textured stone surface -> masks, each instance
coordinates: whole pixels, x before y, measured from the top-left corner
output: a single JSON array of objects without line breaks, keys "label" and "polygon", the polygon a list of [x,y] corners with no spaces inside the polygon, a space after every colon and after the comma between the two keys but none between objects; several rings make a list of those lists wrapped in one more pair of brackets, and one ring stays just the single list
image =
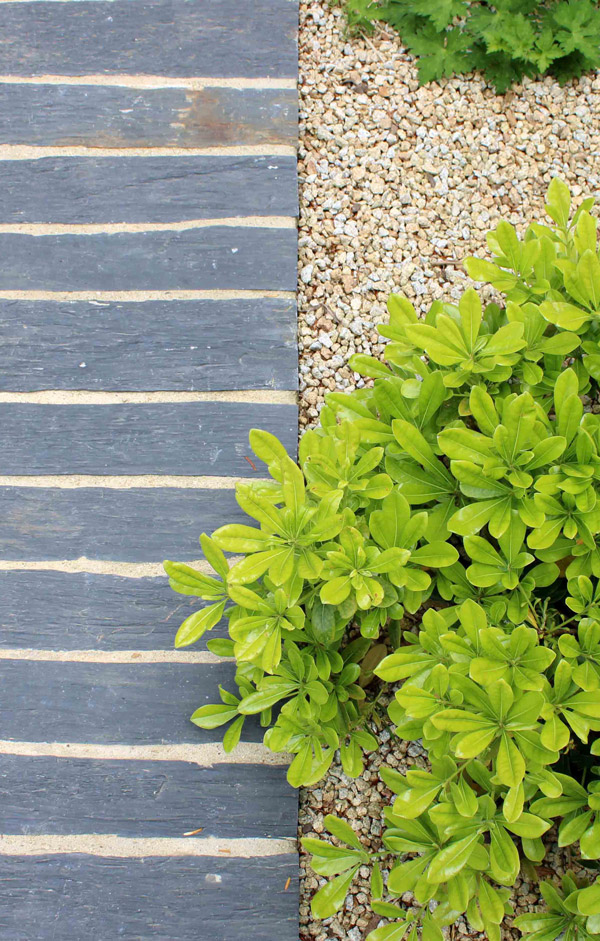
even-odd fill
[{"label": "textured stone surface", "polygon": [[43,235],[0,233],[0,252],[3,262],[0,272],[0,290],[79,291],[226,290],[294,291],[296,286],[296,231],[292,228],[264,228],[215,225],[178,231],[170,230],[89,234],[47,234]]},{"label": "textured stone surface", "polygon": [[294,838],[297,794],[285,781],[286,768],[282,766],[219,764],[204,766],[181,761],[82,759],[43,756],[37,757],[3,755],[0,783],[0,832],[7,834],[112,834],[125,837],[181,837],[193,830],[202,829],[193,839],[203,839],[213,836],[227,838]]},{"label": "textured stone surface", "polygon": [[[45,571],[9,570],[0,572],[0,648],[29,648],[65,651],[69,650],[128,651],[172,650],[175,631],[181,622],[194,611],[208,603],[197,598],[176,593],[170,588],[166,577],[129,578],[121,576]],[[210,636],[225,636],[228,622],[223,621],[213,629]]]},{"label": "textured stone surface", "polygon": [[237,505],[234,489],[184,489],[175,487],[119,488],[92,487],[62,488],[0,486],[0,559],[64,560],[81,557],[118,561],[161,562],[165,557],[180,560],[198,559],[202,553],[197,541],[201,531],[209,532],[226,522],[247,522],[247,517]]},{"label": "textured stone surface", "polygon": [[0,140],[5,144],[102,148],[197,148],[221,146],[263,146],[267,151],[270,145],[294,145],[297,139],[296,94],[293,90],[269,89],[204,88],[199,90],[176,88],[130,88],[121,86],[29,84],[1,84],[0,89]]},{"label": "textured stone surface", "polygon": [[293,389],[297,387],[296,307],[294,301],[277,298],[258,298],[250,300],[213,300],[125,301],[3,300],[0,304],[0,389],[13,391],[64,390],[135,391],[189,391]]},{"label": "textured stone surface", "polygon": [[235,0],[136,0],[83,2],[74,7],[65,2],[57,2],[51,7],[44,1],[0,6],[0,29],[3,39],[0,55],[0,72],[27,76],[44,74],[83,75],[108,73],[177,76],[277,78],[295,77],[297,69],[296,33],[297,29],[297,6],[289,0],[245,0],[242,6]]},{"label": "textured stone surface", "polygon": [[[188,719],[195,709],[218,700],[218,683],[233,689],[234,664],[227,662],[217,664],[143,663],[120,664],[10,660],[0,660],[0,676],[4,689],[11,690],[0,720],[0,738],[9,740],[33,742],[83,742],[94,744],[149,745],[156,744],[196,744],[221,741],[223,729],[203,730],[192,724]],[[250,717],[245,723],[243,739],[247,741],[262,741],[262,731],[256,717]]]},{"label": "textured stone surface", "polygon": [[599,189],[600,133],[596,117],[600,109],[600,74],[593,72],[563,86],[550,79],[525,82],[505,95],[498,95],[475,74],[420,87],[415,62],[403,49],[397,32],[380,30],[371,38],[348,37],[342,9],[319,0],[301,5],[300,58],[301,138],[299,172],[301,182],[299,316],[302,425],[315,423],[326,391],[347,391],[363,382],[346,364],[353,353],[381,356],[384,347],[375,325],[387,319],[386,300],[391,291],[404,294],[423,314],[435,298],[453,303],[469,283],[461,262],[469,255],[487,256],[486,233],[504,218],[522,232],[529,220],[543,221],[543,196],[552,177],[558,174],[568,182],[576,200]]},{"label": "textured stone surface", "polygon": [[[246,434],[253,424],[275,431],[293,452],[297,440],[294,396],[275,393],[296,388],[295,301],[297,247],[294,145],[297,141],[296,48],[297,2],[287,0],[102,0],[50,3],[35,1],[0,7],[0,81],[0,140],[5,198],[0,213],[0,293],[24,292],[0,303],[0,381],[5,449],[4,480],[24,474],[28,486],[0,486],[0,558],[17,569],[0,572],[2,594],[0,680],[4,692],[0,739],[16,742],[3,757],[0,790],[0,937],[12,941],[146,941],[298,941],[298,862],[292,840],[274,844],[271,839],[294,836],[298,797],[261,748],[249,747],[248,762],[202,763],[220,754],[223,729],[201,730],[188,720],[195,708],[217,701],[219,683],[234,691],[234,663],[171,650],[178,623],[205,602],[171,592],[165,577],[125,577],[157,571],[163,558],[199,559],[198,535],[228,522],[246,522],[229,477],[264,475],[264,467],[253,468]],[[243,401],[187,401],[173,393],[223,390]],[[242,733],[244,742],[261,743],[264,731],[253,716]],[[18,393],[46,393],[26,402]],[[114,573],[93,576],[86,568]]]},{"label": "textured stone surface", "polygon": [[0,207],[0,223],[112,223],[173,222],[198,219],[249,216],[297,216],[296,163],[294,156],[202,156],[126,156],[115,157],[71,156],[4,161],[2,165],[3,198]]},{"label": "textured stone surface", "polygon": [[257,478],[268,475],[267,466],[254,456],[249,444],[249,431],[258,426],[276,435],[291,453],[295,453],[297,436],[297,408],[293,405],[269,405],[221,402],[165,403],[100,405],[60,404],[0,404],[0,422],[10,446],[3,461],[3,474],[54,474],[57,468],[68,468],[71,474],[103,475],[160,474],[199,476],[203,475]]},{"label": "textured stone surface", "polygon": [[109,939],[167,941],[242,941],[297,941],[297,856],[289,855],[251,859],[168,857],[151,856],[142,859],[102,858],[85,855],[22,857],[0,856],[0,929],[10,941],[31,941]]}]

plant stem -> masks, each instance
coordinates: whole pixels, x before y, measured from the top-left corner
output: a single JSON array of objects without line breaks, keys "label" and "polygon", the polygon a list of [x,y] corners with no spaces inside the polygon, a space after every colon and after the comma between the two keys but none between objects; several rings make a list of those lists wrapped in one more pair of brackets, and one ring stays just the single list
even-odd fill
[{"label": "plant stem", "polygon": [[552,630],[545,631],[545,636],[551,636],[556,633],[566,625],[571,623],[576,619],[574,615],[571,618],[565,619],[558,624],[553,626]]}]

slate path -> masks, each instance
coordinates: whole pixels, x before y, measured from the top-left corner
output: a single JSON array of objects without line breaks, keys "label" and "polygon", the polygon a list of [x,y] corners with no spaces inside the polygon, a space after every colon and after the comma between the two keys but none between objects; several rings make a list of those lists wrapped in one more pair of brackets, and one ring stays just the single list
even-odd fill
[{"label": "slate path", "polygon": [[219,730],[201,731],[188,721],[192,709],[216,699],[218,683],[231,687],[233,667],[201,649],[173,651],[174,629],[202,602],[172,593],[160,569],[163,557],[187,560],[205,568],[197,535],[243,516],[234,499],[235,480],[264,476],[265,466],[249,460],[248,431],[257,425],[276,433],[292,453],[296,447],[296,142],[297,0],[58,0],[17,0],[0,4],[0,412],[3,440],[0,485],[0,941],[298,941],[297,803],[282,763],[262,746],[259,723],[248,721],[239,751],[224,755]]}]

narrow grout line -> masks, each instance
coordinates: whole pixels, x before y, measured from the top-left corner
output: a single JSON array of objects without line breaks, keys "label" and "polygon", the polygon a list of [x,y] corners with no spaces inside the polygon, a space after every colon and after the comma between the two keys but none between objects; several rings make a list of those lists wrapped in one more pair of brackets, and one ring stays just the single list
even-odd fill
[{"label": "narrow grout line", "polygon": [[273,752],[265,746],[259,743],[240,742],[234,752],[225,752],[221,743],[189,744],[115,745],[102,745],[86,743],[38,742],[27,742],[0,740],[0,754],[20,755],[28,757],[58,757],[97,760],[181,761],[192,763],[206,767],[221,764],[241,765],[254,764],[285,767],[290,764],[291,756],[281,752]]},{"label": "narrow grout line", "polygon": [[152,89],[179,88],[199,92],[205,88],[222,88],[242,91],[247,90],[296,90],[297,82],[295,78],[248,78],[238,77],[226,78],[195,76],[191,77],[164,76],[140,73],[133,75],[115,73],[111,74],[100,74],[84,75],[56,74],[43,74],[32,76],[23,76],[11,74],[0,74],[0,84],[19,85],[101,86],[117,86],[138,89]]},{"label": "narrow grout line", "polygon": [[219,227],[234,228],[296,229],[296,219],[292,216],[244,216],[178,221],[174,222],[102,223],[6,223],[0,222],[0,234],[24,234],[42,237],[51,235],[74,234],[92,235],[97,234],[140,233],[159,231],[167,231],[180,232],[189,230]]},{"label": "narrow grout line", "polygon": [[[167,578],[162,562],[146,563],[96,560],[84,556],[77,559],[69,560],[0,560],[0,571],[48,571],[61,572],[67,574],[94,574],[132,578],[157,577]],[[185,563],[203,573],[213,575],[213,569],[205,559],[187,561]],[[236,556],[229,559],[231,565],[240,559]]]},{"label": "narrow grout line", "polygon": [[157,856],[227,857],[244,858],[257,858],[290,854],[296,850],[296,841],[292,839],[231,838],[203,837],[192,839],[163,837],[147,838],[120,837],[116,835],[84,834],[70,836],[50,835],[1,835],[0,840],[0,856],[30,856],[75,854],[80,853],[102,857],[139,858]]},{"label": "narrow grout line", "polygon": [[[204,147],[162,147],[158,146],[138,147],[97,147],[82,145],[68,145],[58,146],[15,144],[0,144],[0,160],[22,160],[41,159],[45,157],[136,157],[211,156],[234,157],[254,156],[275,157],[282,156],[297,157],[296,146],[283,144],[241,145],[219,145]],[[48,0],[48,2],[80,2],[80,0]],[[30,2],[30,0],[15,0],[15,2]],[[12,2],[12,0],[0,0],[0,2]]]},{"label": "narrow grout line", "polygon": [[[194,300],[240,300],[273,298],[296,301],[296,291],[258,290],[254,289],[244,290],[215,289],[207,290],[165,290],[143,291],[139,290],[127,291],[54,291],[32,290],[10,290],[0,289],[0,299],[11,300],[101,301]],[[63,0],[43,0],[43,2],[63,2]],[[81,0],[64,0],[64,2],[81,2]],[[93,3],[101,0],[92,0]]]},{"label": "narrow grout line", "polygon": [[223,392],[161,392],[116,392],[80,390],[47,390],[36,392],[0,392],[0,404],[20,404],[85,405],[97,405],[169,403],[222,403],[280,405],[296,405],[298,397],[295,391],[277,391],[255,390]]},{"label": "narrow grout line", "polygon": [[55,650],[28,648],[0,648],[0,660],[19,660],[53,662],[110,663],[137,664],[174,663],[214,665],[224,662],[228,662],[230,658],[222,658],[208,651],[156,650],[145,651],[133,650],[106,651],[98,650]]},{"label": "narrow grout line", "polygon": [[[0,0],[0,3],[23,3],[23,4],[31,2],[59,3],[70,4],[77,2],[81,2],[81,0]],[[98,2],[105,3],[110,1],[108,0],[86,0],[86,2]],[[297,0],[283,0],[283,2],[288,2],[297,3]]]},{"label": "narrow grout line", "polygon": [[233,490],[238,483],[266,480],[268,478],[259,478],[205,476],[161,475],[111,475],[55,474],[53,475],[10,475],[0,476],[0,487],[19,487],[64,489],[101,488],[120,490],[136,488],[152,489],[157,488],[178,488],[202,490]]}]

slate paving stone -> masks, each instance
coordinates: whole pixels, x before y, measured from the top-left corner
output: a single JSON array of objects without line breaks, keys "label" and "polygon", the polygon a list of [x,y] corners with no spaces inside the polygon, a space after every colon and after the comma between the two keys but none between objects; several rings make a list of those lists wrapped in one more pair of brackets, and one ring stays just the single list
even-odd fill
[{"label": "slate paving stone", "polygon": [[[0,678],[4,689],[10,689],[10,697],[5,697],[0,722],[0,739],[30,742],[71,742],[112,745],[199,744],[221,741],[224,729],[203,730],[191,723],[188,718],[197,708],[218,701],[218,685],[222,684],[234,692],[234,665],[226,660],[217,664],[179,663],[136,663],[134,659],[131,664],[11,660],[3,659],[0,663]],[[244,741],[262,742],[264,732],[256,717],[248,717],[242,737]]]},{"label": "slate paving stone", "polygon": [[244,156],[165,155],[159,156],[130,156],[125,154],[116,157],[72,156],[3,161],[2,166],[3,199],[0,208],[0,223],[119,223],[166,222],[248,216],[297,216],[296,161],[294,157],[270,155]]},{"label": "slate paving stone", "polygon": [[0,856],[0,930],[9,941],[49,941],[53,938],[83,941],[120,938],[125,941],[239,941],[298,941],[298,874],[296,853],[286,855],[249,859],[218,857],[193,858],[188,857],[102,858],[82,854],[27,857]]},{"label": "slate paving stone", "polygon": [[[0,570],[0,649],[17,648],[65,651],[80,650],[113,651],[133,650],[138,651],[172,650],[175,632],[181,622],[196,610],[209,604],[195,597],[178,594],[171,589],[166,576],[133,578],[117,575],[101,575],[84,572],[73,573],[52,571]],[[227,636],[227,620],[222,620],[206,637]]]},{"label": "slate paving stone", "polygon": [[251,78],[294,78],[297,73],[297,5],[287,0],[233,0],[180,0],[96,0],[72,5],[65,2],[0,5],[0,31],[4,39],[0,52],[0,72],[23,76],[48,74],[77,75],[146,73],[152,75]]},{"label": "slate paving stone", "polygon": [[[267,150],[274,145],[294,146],[297,138],[297,118],[296,91],[272,88],[237,89],[233,88],[205,88],[198,90],[178,88],[130,88],[121,86],[29,84],[1,84],[0,89],[0,139],[3,144],[68,147],[83,146],[91,148],[191,148],[259,146]],[[139,0],[125,0],[136,4]]]},{"label": "slate paving stone", "polygon": [[[171,487],[160,476],[254,477],[266,468],[249,463],[248,429],[256,425],[273,431],[295,452],[297,407],[268,401],[270,391],[296,389],[296,193],[297,93],[289,86],[297,71],[296,33],[298,6],[294,0],[59,0],[0,4],[0,75],[35,76],[36,81],[0,83],[0,142],[30,148],[4,161],[0,225],[25,224],[32,230],[0,232],[0,293],[25,292],[0,304],[0,389],[6,392],[93,392],[262,391],[262,402],[102,402],[90,399],[0,403],[5,445],[2,475],[50,475],[27,486],[0,486],[0,558],[26,567],[0,572],[0,684],[6,693],[0,718],[0,739],[30,744],[33,755],[4,755],[0,768],[0,831],[23,841],[0,859],[0,938],[15,941],[146,939],[185,941],[298,941],[298,860],[295,851],[267,857],[270,839],[295,836],[297,800],[281,766],[186,761],[142,758],[153,745],[193,746],[221,742],[223,729],[201,730],[188,720],[195,708],[215,702],[219,683],[234,691],[235,663],[176,662],[146,654],[171,650],[179,621],[206,603],[171,591],[166,578],[30,569],[25,566],[88,558],[111,564],[201,559],[198,536],[228,522],[247,522],[229,480],[223,487]],[[208,838],[249,838],[248,857],[173,854],[165,838],[178,837],[195,852]],[[87,759],[46,754],[55,742],[88,745]],[[249,216],[287,217],[274,226],[218,223]],[[247,719],[242,741],[260,743],[264,733],[256,716]],[[110,746],[138,746],[137,758],[102,758]],[[148,838],[143,859],[118,838]],[[80,486],[73,474],[111,477],[101,486]],[[68,840],[55,855],[42,844],[53,835]],[[215,292],[215,297],[181,299],[179,292]],[[124,223],[131,232],[84,229]],[[64,852],[73,837],[86,852]],[[73,225],[74,231],[50,231],[42,226]],[[224,636],[223,619],[212,636]]]},{"label": "slate paving stone", "polygon": [[204,475],[255,478],[268,477],[268,468],[253,453],[249,444],[249,430],[260,427],[277,436],[291,453],[295,453],[297,436],[297,408],[293,405],[269,405],[222,402],[166,403],[101,405],[0,404],[0,422],[10,446],[2,457],[3,474],[45,475],[68,469],[69,474],[97,475],[158,474],[200,476]]},{"label": "slate paving stone", "polygon": [[207,767],[185,761],[86,759],[66,757],[9,755],[3,755],[0,779],[0,831],[4,834],[97,834],[127,837],[180,837],[195,830],[194,839],[218,838],[294,839],[297,792],[286,783],[286,767],[273,765],[220,763]]},{"label": "slate paving stone", "polygon": [[206,489],[169,487],[119,488],[97,487],[57,488],[0,486],[0,560],[67,560],[82,557],[115,561],[160,562],[167,557],[180,561],[201,558],[202,552],[198,540],[201,532],[210,533],[225,522],[248,523],[248,518],[236,504],[234,489]]},{"label": "slate paving stone", "polygon": [[215,225],[190,229],[90,234],[47,234],[43,235],[0,233],[0,290],[75,291],[114,291],[239,290],[294,291],[296,286],[296,231],[292,228],[264,228]]},{"label": "slate paving stone", "polygon": [[0,307],[0,389],[11,391],[69,390],[144,391],[296,390],[297,386],[296,306],[293,300],[277,298],[245,299],[160,300],[130,301],[1,300]]}]

